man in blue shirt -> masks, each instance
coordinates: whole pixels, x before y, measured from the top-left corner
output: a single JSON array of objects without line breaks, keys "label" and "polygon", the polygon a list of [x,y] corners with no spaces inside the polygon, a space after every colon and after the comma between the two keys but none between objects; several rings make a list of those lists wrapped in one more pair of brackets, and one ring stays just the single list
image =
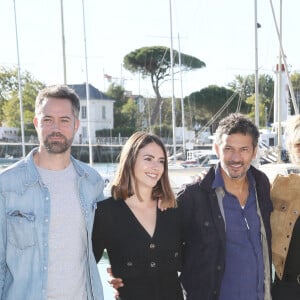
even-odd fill
[{"label": "man in blue shirt", "polygon": [[79,125],[80,100],[74,91],[66,86],[52,86],[41,91],[36,99],[34,123],[39,138],[40,144],[38,148],[31,151],[25,158],[1,173],[0,178],[0,299],[11,300],[25,299],[32,300],[54,299],[59,300],[103,300],[102,287],[95,259],[92,251],[91,236],[96,202],[103,199],[104,182],[98,173],[87,165],[74,159],[71,155],[71,146]]},{"label": "man in blue shirt", "polygon": [[270,214],[272,210],[272,205],[270,199],[270,184],[265,174],[250,165],[256,156],[259,132],[256,126],[241,114],[232,114],[221,120],[216,132],[214,146],[219,159],[219,163],[216,168],[211,168],[203,180],[187,187],[179,196],[179,208],[182,214],[183,220],[185,247],[181,279],[187,300],[207,300],[211,299],[226,300],[270,300],[271,268],[271,245]]}]

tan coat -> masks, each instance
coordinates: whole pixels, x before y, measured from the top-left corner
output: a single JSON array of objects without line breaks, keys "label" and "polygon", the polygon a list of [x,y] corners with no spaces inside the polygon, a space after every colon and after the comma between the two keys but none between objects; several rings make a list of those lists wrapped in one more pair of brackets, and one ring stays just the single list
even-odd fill
[{"label": "tan coat", "polygon": [[295,223],[299,216],[300,210],[300,174],[291,174],[287,176],[277,175],[272,185],[271,192],[271,197],[274,209],[271,215],[272,243],[272,250],[273,262],[277,276],[282,280],[287,255],[293,230]]}]

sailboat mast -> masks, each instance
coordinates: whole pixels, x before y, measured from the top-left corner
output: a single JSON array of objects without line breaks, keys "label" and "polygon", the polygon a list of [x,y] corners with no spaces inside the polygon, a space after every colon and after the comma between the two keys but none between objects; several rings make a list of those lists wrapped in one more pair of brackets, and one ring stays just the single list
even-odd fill
[{"label": "sailboat mast", "polygon": [[[282,162],[281,158],[282,146],[282,129],[281,125],[282,117],[281,119],[282,109],[282,101],[283,103],[282,94],[282,54],[279,48],[279,53],[278,58],[279,60],[278,64],[277,77],[278,82],[277,89],[278,89],[277,96],[277,110],[278,114],[277,118],[278,122],[277,136],[278,140],[277,153],[277,162],[281,163]],[[280,4],[279,23],[279,42],[281,45],[282,41],[282,0],[280,0]]]},{"label": "sailboat mast", "polygon": [[84,0],[82,0],[83,23],[84,39],[85,59],[85,63],[86,83],[86,90],[87,110],[87,121],[88,119],[87,126],[88,135],[89,155],[89,162],[91,166],[93,164],[93,160],[92,145],[91,141],[90,118],[90,102],[89,87],[88,68],[87,51],[86,34],[85,17]]},{"label": "sailboat mast", "polygon": [[[277,117],[278,128],[277,132],[278,138],[278,144],[277,151],[278,149],[277,158],[278,162],[282,161],[281,160],[282,140],[281,122],[283,113],[282,114],[283,106],[282,108],[283,103],[282,88],[282,71],[285,71],[286,78],[288,82],[289,91],[291,96],[294,108],[295,114],[299,114],[299,110],[297,105],[293,87],[291,81],[288,71],[288,68],[285,55],[282,44],[282,0],[280,0],[280,28],[278,28],[273,5],[272,0],[270,0],[270,4],[277,35],[280,49],[279,54],[279,63],[277,69],[277,107],[273,107],[275,109],[277,108],[277,115],[273,114],[275,119]],[[281,64],[283,60],[283,65]],[[283,104],[286,105],[288,104]]]},{"label": "sailboat mast", "polygon": [[179,68],[180,78],[181,96],[181,102],[182,120],[182,135],[183,151],[183,155],[184,159],[186,158],[186,154],[185,137],[185,116],[184,105],[183,90],[182,77],[181,62],[181,58],[180,41],[180,37],[178,32],[178,41],[179,59]]},{"label": "sailboat mast", "polygon": [[169,0],[170,21],[170,38],[171,42],[170,51],[171,74],[172,94],[172,118],[173,138],[173,158],[175,164],[176,162],[176,121],[175,106],[174,87],[174,64],[173,59],[174,61],[173,52],[173,38],[172,19],[172,5],[171,0]]},{"label": "sailboat mast", "polygon": [[14,14],[15,24],[16,44],[17,54],[18,74],[18,89],[20,108],[20,119],[21,131],[22,151],[22,155],[24,158],[26,154],[25,149],[25,144],[24,125],[23,108],[22,93],[21,76],[20,63],[19,52],[18,33],[17,21],[16,10],[15,0],[13,0],[14,6]]},{"label": "sailboat mast", "polygon": [[259,126],[259,85],[258,66],[258,40],[257,36],[258,26],[259,26],[257,20],[257,0],[254,0],[254,8],[255,34],[255,123],[258,128]]},{"label": "sailboat mast", "polygon": [[64,25],[64,19],[63,4],[63,0],[60,1],[61,5],[61,22],[62,40],[62,47],[63,63],[63,67],[64,83],[66,86],[67,82],[66,67],[66,61],[65,46],[65,42]]},{"label": "sailboat mast", "polygon": [[272,12],[274,22],[278,39],[283,63],[284,63],[284,67],[286,75],[288,82],[289,89],[291,96],[295,114],[299,114],[299,110],[296,100],[293,87],[291,81],[288,71],[288,68],[285,54],[283,48],[282,42],[280,37],[280,33],[278,27],[275,15],[274,8],[272,2],[272,0],[270,0],[270,4]]}]

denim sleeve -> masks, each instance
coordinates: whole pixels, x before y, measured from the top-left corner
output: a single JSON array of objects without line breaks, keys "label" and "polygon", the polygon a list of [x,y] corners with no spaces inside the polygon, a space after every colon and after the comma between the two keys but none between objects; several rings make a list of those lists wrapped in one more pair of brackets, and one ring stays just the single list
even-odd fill
[{"label": "denim sleeve", "polygon": [[99,193],[97,197],[97,202],[104,200],[104,181],[102,177],[100,175],[100,180],[98,182],[98,189]]},{"label": "denim sleeve", "polygon": [[0,244],[0,299],[3,299],[3,291],[6,274],[6,222],[5,207],[4,202],[3,195],[0,194]]}]

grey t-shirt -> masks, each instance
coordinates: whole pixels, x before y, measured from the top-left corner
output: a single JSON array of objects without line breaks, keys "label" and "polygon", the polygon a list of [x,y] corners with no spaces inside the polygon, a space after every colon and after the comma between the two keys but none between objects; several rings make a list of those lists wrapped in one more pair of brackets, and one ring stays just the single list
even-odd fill
[{"label": "grey t-shirt", "polygon": [[49,239],[48,243],[49,249],[47,294],[47,299],[72,300],[87,300],[86,284],[87,276],[87,235],[84,217],[80,203],[77,184],[77,174],[72,163],[66,169],[57,171],[49,170],[37,167],[43,182],[47,187],[50,194],[50,210]]}]

